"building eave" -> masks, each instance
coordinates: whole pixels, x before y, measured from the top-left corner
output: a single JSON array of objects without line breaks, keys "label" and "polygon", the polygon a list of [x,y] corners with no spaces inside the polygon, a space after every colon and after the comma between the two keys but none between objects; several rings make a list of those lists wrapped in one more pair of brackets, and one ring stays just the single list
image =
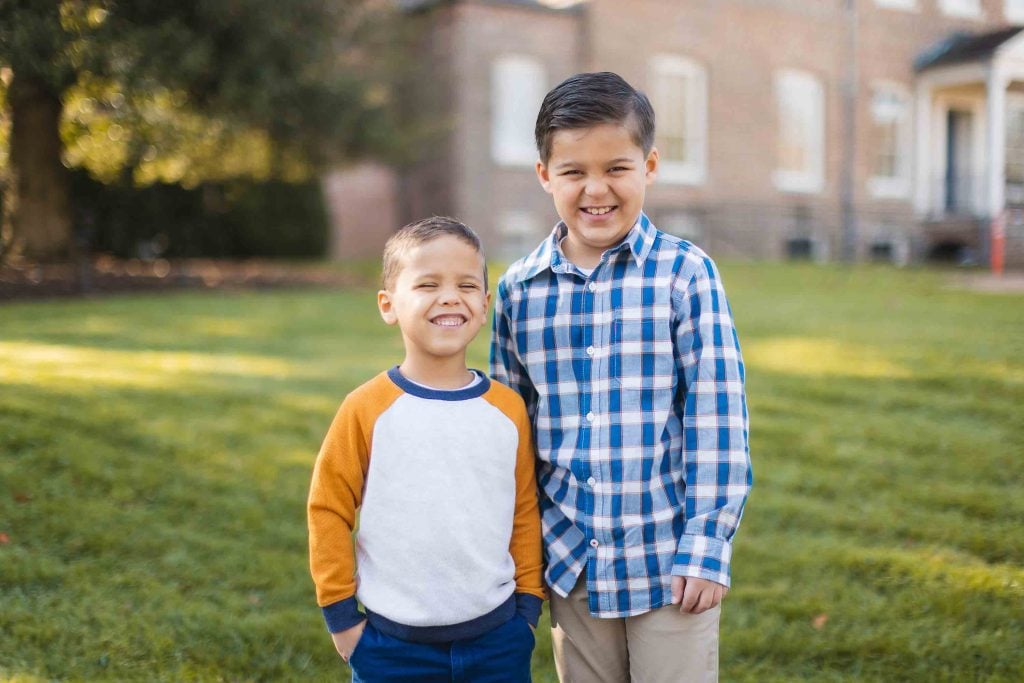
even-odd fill
[{"label": "building eave", "polygon": [[991,61],[1005,44],[1018,37],[1024,27],[1014,26],[983,34],[972,34],[964,32],[955,32],[919,53],[914,62],[914,70],[919,73],[935,68],[972,62],[983,63]]}]

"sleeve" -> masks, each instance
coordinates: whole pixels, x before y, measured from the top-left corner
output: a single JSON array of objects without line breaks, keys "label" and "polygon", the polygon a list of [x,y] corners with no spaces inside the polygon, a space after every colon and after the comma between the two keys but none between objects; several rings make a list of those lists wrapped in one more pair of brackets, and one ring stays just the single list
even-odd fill
[{"label": "sleeve", "polygon": [[314,468],[307,506],[311,573],[316,589],[317,604],[321,607],[329,631],[335,633],[351,627],[363,619],[355,598],[356,586],[353,533],[369,460],[369,432],[362,428],[350,400],[345,400],[335,417],[322,445]]},{"label": "sleeve", "polygon": [[683,406],[683,471],[686,523],[678,544],[672,575],[709,579],[726,586],[730,585],[732,540],[739,524],[752,483],[748,441],[748,417],[744,386],[745,371],[730,309],[715,264],[704,255],[692,275],[678,279],[673,294],[677,312],[675,335],[676,363]]},{"label": "sleeve", "polygon": [[536,393],[527,373],[518,356],[509,313],[509,294],[506,282],[503,278],[498,285],[492,328],[492,336],[490,350],[490,371],[492,378],[513,389],[523,398],[530,416],[534,416],[536,404]]},{"label": "sleeve", "polygon": [[532,625],[536,628],[545,594],[543,583],[542,537],[538,502],[535,469],[535,456],[529,419],[525,411],[520,405],[517,423],[519,442],[515,472],[516,493],[512,535],[510,545],[510,553],[515,564],[515,575],[517,611]]}]

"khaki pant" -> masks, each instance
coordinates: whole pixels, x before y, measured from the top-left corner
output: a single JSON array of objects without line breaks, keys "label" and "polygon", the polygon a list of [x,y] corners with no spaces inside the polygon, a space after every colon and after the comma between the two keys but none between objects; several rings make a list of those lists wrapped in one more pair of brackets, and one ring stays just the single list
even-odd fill
[{"label": "khaki pant", "polygon": [[635,617],[602,619],[589,616],[586,577],[581,577],[567,599],[551,593],[552,640],[556,667],[561,683],[708,683],[718,681],[718,653],[720,606],[698,615],[680,613],[678,606],[669,605]]}]

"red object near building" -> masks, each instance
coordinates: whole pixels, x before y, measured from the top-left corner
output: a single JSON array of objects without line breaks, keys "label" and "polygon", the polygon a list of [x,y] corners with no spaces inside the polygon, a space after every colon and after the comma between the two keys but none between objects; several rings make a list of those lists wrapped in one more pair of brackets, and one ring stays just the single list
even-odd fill
[{"label": "red object near building", "polygon": [[1004,210],[992,219],[991,229],[990,252],[990,264],[992,273],[996,275],[1002,275],[1004,269],[1007,211]]}]

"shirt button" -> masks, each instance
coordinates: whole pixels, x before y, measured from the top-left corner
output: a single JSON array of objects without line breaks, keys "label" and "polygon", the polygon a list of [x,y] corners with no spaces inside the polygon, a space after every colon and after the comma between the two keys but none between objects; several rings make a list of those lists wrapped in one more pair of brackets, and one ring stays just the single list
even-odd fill
[{"label": "shirt button", "polygon": [[592,282],[591,281],[588,285],[588,289],[592,292],[596,291],[596,287],[597,289],[596,283]]},{"label": "shirt button", "polygon": [[595,416],[593,412],[588,412],[586,415],[586,420],[589,422],[593,422],[595,418]]},{"label": "shirt button", "polygon": [[593,346],[589,346],[588,348],[587,346],[586,352],[588,356],[593,356],[595,352],[595,350]]},{"label": "shirt button", "polygon": [[592,476],[587,479],[587,484],[592,487],[596,485],[597,481],[595,477]]},{"label": "shirt button", "polygon": [[599,546],[599,542],[595,539],[592,539],[590,542],[591,547],[596,548]]}]

